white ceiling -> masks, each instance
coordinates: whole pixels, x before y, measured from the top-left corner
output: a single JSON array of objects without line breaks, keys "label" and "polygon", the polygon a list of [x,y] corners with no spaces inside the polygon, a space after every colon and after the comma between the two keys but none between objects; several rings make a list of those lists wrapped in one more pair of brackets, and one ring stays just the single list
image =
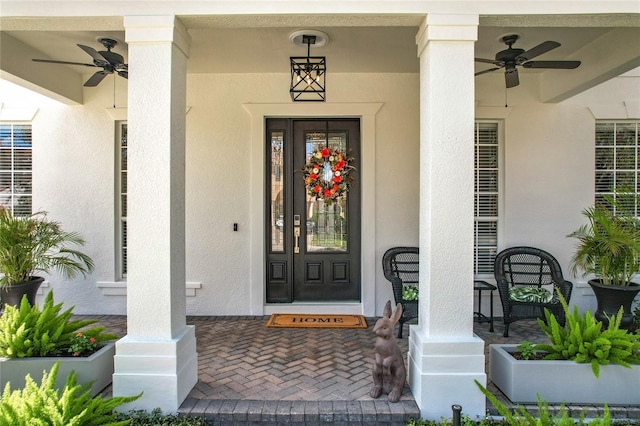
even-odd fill
[{"label": "white ceiling", "polygon": [[[303,29],[320,30],[328,35],[330,41],[326,46],[311,48],[311,56],[326,56],[328,73],[419,73],[416,39],[423,17],[414,15],[308,15],[236,16],[201,15],[179,17],[192,37],[187,73],[289,73],[289,56],[306,56],[306,48],[289,42],[290,33]],[[507,47],[499,40],[501,36],[515,33],[521,37],[514,47],[528,50],[547,40],[559,42],[561,46],[537,57],[541,60],[579,60],[583,63],[577,70],[548,70],[519,68],[521,85],[526,83],[526,73],[543,73],[545,81],[553,81],[553,89],[545,99],[549,101],[559,101],[640,65],[640,14],[622,15],[519,15],[481,16],[475,52],[477,58],[493,59],[497,52]],[[7,33],[23,45],[20,49],[1,55],[3,61],[16,60],[17,66],[7,67],[0,62],[0,73],[4,67],[11,73],[24,70],[46,74],[37,83],[32,75],[24,78],[37,84],[49,84],[49,90],[57,91],[53,81],[59,81],[65,75],[85,78],[95,70],[79,66],[30,62],[34,58],[87,63],[92,63],[91,57],[76,45],[81,44],[104,50],[97,40],[103,36],[121,41],[114,51],[124,56],[127,63],[127,48],[122,17],[98,18],[4,18],[0,17],[1,35]],[[492,64],[476,63],[476,72],[491,68]],[[487,78],[486,74],[478,76],[478,80]]]},{"label": "white ceiling", "polygon": [[[272,28],[202,28],[188,30],[192,38],[188,73],[242,73],[265,72],[269,73],[288,72],[289,56],[305,56],[307,48],[293,45],[289,40],[289,34],[301,28],[291,27]],[[312,28],[325,32],[331,41],[325,46],[317,48],[311,47],[311,56],[326,56],[329,71],[339,73],[364,72],[389,72],[414,73],[419,71],[416,42],[417,26],[395,27],[346,27]],[[515,46],[527,50],[547,40],[558,41],[562,46],[539,57],[545,60],[560,60],[569,57],[585,45],[607,32],[609,28],[568,28],[511,27],[479,27],[475,57],[493,59],[495,53],[507,47],[497,40],[505,34],[518,33],[521,37]],[[121,41],[114,51],[127,58],[127,50],[123,31],[58,31],[54,32],[38,31],[8,31],[10,35],[42,52],[39,58],[76,62],[91,63],[91,58],[75,44],[82,44],[104,51],[97,38],[108,37]],[[38,63],[38,67],[56,67],[60,65]],[[478,64],[477,71],[491,67],[485,64]],[[82,67],[71,67],[77,72],[88,72]],[[521,70],[526,73],[541,70]]]}]

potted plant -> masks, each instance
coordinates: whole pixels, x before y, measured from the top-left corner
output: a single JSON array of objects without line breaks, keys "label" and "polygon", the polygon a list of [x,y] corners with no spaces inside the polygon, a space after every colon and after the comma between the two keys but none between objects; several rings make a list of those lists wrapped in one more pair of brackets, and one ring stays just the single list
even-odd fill
[{"label": "potted plant", "polygon": [[67,375],[62,385],[58,385],[61,381],[60,366],[57,362],[48,371],[38,372],[43,376],[39,386],[30,375],[25,378],[26,384],[24,388],[13,390],[10,385],[4,389],[0,403],[0,424],[9,425],[45,424],[58,425],[124,425],[128,422],[115,422],[122,415],[115,411],[118,406],[137,399],[142,395],[130,396],[104,397],[100,395],[93,397],[89,390],[89,385],[78,383],[76,373],[72,372]]},{"label": "potted plant", "polygon": [[3,314],[0,318],[0,388],[4,388],[8,382],[13,389],[21,389],[25,384],[25,377],[29,374],[33,376],[51,368],[58,362],[60,373],[58,386],[63,386],[65,377],[73,371],[77,374],[78,383],[89,384],[93,396],[111,383],[114,367],[115,343],[116,335],[105,332],[105,326],[88,327],[98,322],[94,319],[73,319],[72,307],[62,312],[62,304],[54,304],[52,292],[48,292],[41,309],[36,305],[32,305],[24,298],[18,308],[7,304]]},{"label": "potted plant", "polygon": [[39,212],[26,217],[15,217],[8,209],[0,209],[0,275],[0,286],[1,290],[0,297],[3,303],[18,307],[25,293],[30,304],[34,305],[36,292],[45,278],[35,275],[40,272],[47,272],[53,270],[60,272],[67,278],[72,278],[79,273],[85,275],[94,269],[92,258],[72,247],[84,245],[84,241],[78,233],[64,231],[59,223],[48,219],[46,212]]},{"label": "potted plant", "polygon": [[[490,344],[489,365],[489,379],[514,403],[535,403],[539,395],[546,402],[580,404],[599,404],[605,402],[609,404],[626,405],[636,404],[640,391],[640,336],[619,327],[621,316],[613,314],[607,327],[600,321],[596,321],[589,311],[581,315],[576,306],[570,311],[565,300],[560,295],[559,299],[565,313],[566,323],[561,327],[556,317],[545,308],[545,320],[538,319],[538,324],[550,343],[529,345]],[[516,357],[524,349],[527,353]]]},{"label": "potted plant", "polygon": [[567,236],[578,239],[576,250],[571,261],[571,271],[575,276],[580,268],[584,275],[593,274],[596,278],[588,281],[596,296],[597,308],[594,314],[597,319],[607,324],[609,318],[623,308],[621,328],[630,328],[633,323],[631,304],[640,290],[640,285],[631,281],[640,269],[640,221],[635,215],[633,207],[637,205],[635,194],[623,191],[617,191],[611,196],[605,196],[603,201],[597,202],[592,206],[582,211],[589,222]]}]

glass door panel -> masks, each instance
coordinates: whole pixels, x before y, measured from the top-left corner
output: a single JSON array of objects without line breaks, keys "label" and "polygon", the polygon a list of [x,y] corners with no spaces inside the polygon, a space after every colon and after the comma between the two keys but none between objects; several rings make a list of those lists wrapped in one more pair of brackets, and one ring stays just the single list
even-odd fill
[{"label": "glass door panel", "polygon": [[274,252],[284,252],[285,213],[284,202],[284,186],[285,182],[284,169],[284,147],[283,143],[284,139],[284,131],[275,131],[270,134],[271,146],[271,209],[271,250]]},{"label": "glass door panel", "polygon": [[[329,205],[307,193],[306,200],[306,252],[347,252],[348,248],[347,217],[348,193]],[[346,154],[347,148],[347,134],[343,132],[308,132],[306,136],[306,160],[308,164],[311,154],[327,147],[332,151],[340,151]],[[330,182],[334,177],[330,167],[325,166],[323,179]]]}]

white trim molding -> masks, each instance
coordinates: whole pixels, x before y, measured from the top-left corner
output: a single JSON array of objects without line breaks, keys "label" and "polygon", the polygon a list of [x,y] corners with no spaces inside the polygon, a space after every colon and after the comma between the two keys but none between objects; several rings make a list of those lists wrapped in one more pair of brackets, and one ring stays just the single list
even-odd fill
[{"label": "white trim molding", "polygon": [[[361,302],[353,313],[360,313],[366,316],[375,316],[376,289],[375,284],[376,259],[375,255],[376,197],[375,189],[376,115],[382,107],[384,103],[336,103],[308,103],[303,105],[290,103],[274,104],[257,104],[249,103],[242,105],[250,116],[251,128],[251,146],[250,163],[252,172],[251,178],[251,188],[263,188],[263,191],[252,191],[250,203],[251,242],[250,265],[250,309],[252,315],[263,315],[270,310],[265,302],[265,279],[264,226],[265,151],[264,147],[265,117],[357,117],[361,119],[361,177],[362,181],[361,192],[361,222],[362,230],[361,245],[362,249]],[[295,313],[308,311],[305,304],[292,304],[287,307]]]},{"label": "white trim molding", "polygon": [[[127,281],[97,281],[96,286],[101,289],[103,296],[127,296]],[[186,282],[186,297],[195,297],[197,294],[197,290],[202,288],[202,282]]]},{"label": "white trim molding", "polygon": [[36,115],[39,109],[35,107],[31,108],[24,107],[26,108],[7,107],[0,103],[0,121],[32,121]]}]

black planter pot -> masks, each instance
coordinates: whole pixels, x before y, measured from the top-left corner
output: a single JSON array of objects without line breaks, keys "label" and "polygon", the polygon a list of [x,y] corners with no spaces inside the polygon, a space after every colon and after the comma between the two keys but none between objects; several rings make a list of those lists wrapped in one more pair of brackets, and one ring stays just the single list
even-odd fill
[{"label": "black planter pot", "polygon": [[33,307],[36,302],[35,300],[37,291],[44,280],[42,277],[31,277],[33,278],[29,281],[12,285],[0,290],[0,297],[3,305],[6,304],[13,306],[19,306],[24,295],[26,295],[29,302]]},{"label": "black planter pot", "polygon": [[608,317],[617,314],[621,306],[623,307],[623,316],[621,321],[620,328],[626,329],[630,329],[633,323],[633,314],[631,308],[633,301],[640,290],[640,284],[632,283],[628,286],[619,286],[605,285],[601,284],[600,280],[589,280],[588,283],[594,292],[597,302],[597,309],[593,316],[599,321],[602,321],[605,326],[608,326]]}]

